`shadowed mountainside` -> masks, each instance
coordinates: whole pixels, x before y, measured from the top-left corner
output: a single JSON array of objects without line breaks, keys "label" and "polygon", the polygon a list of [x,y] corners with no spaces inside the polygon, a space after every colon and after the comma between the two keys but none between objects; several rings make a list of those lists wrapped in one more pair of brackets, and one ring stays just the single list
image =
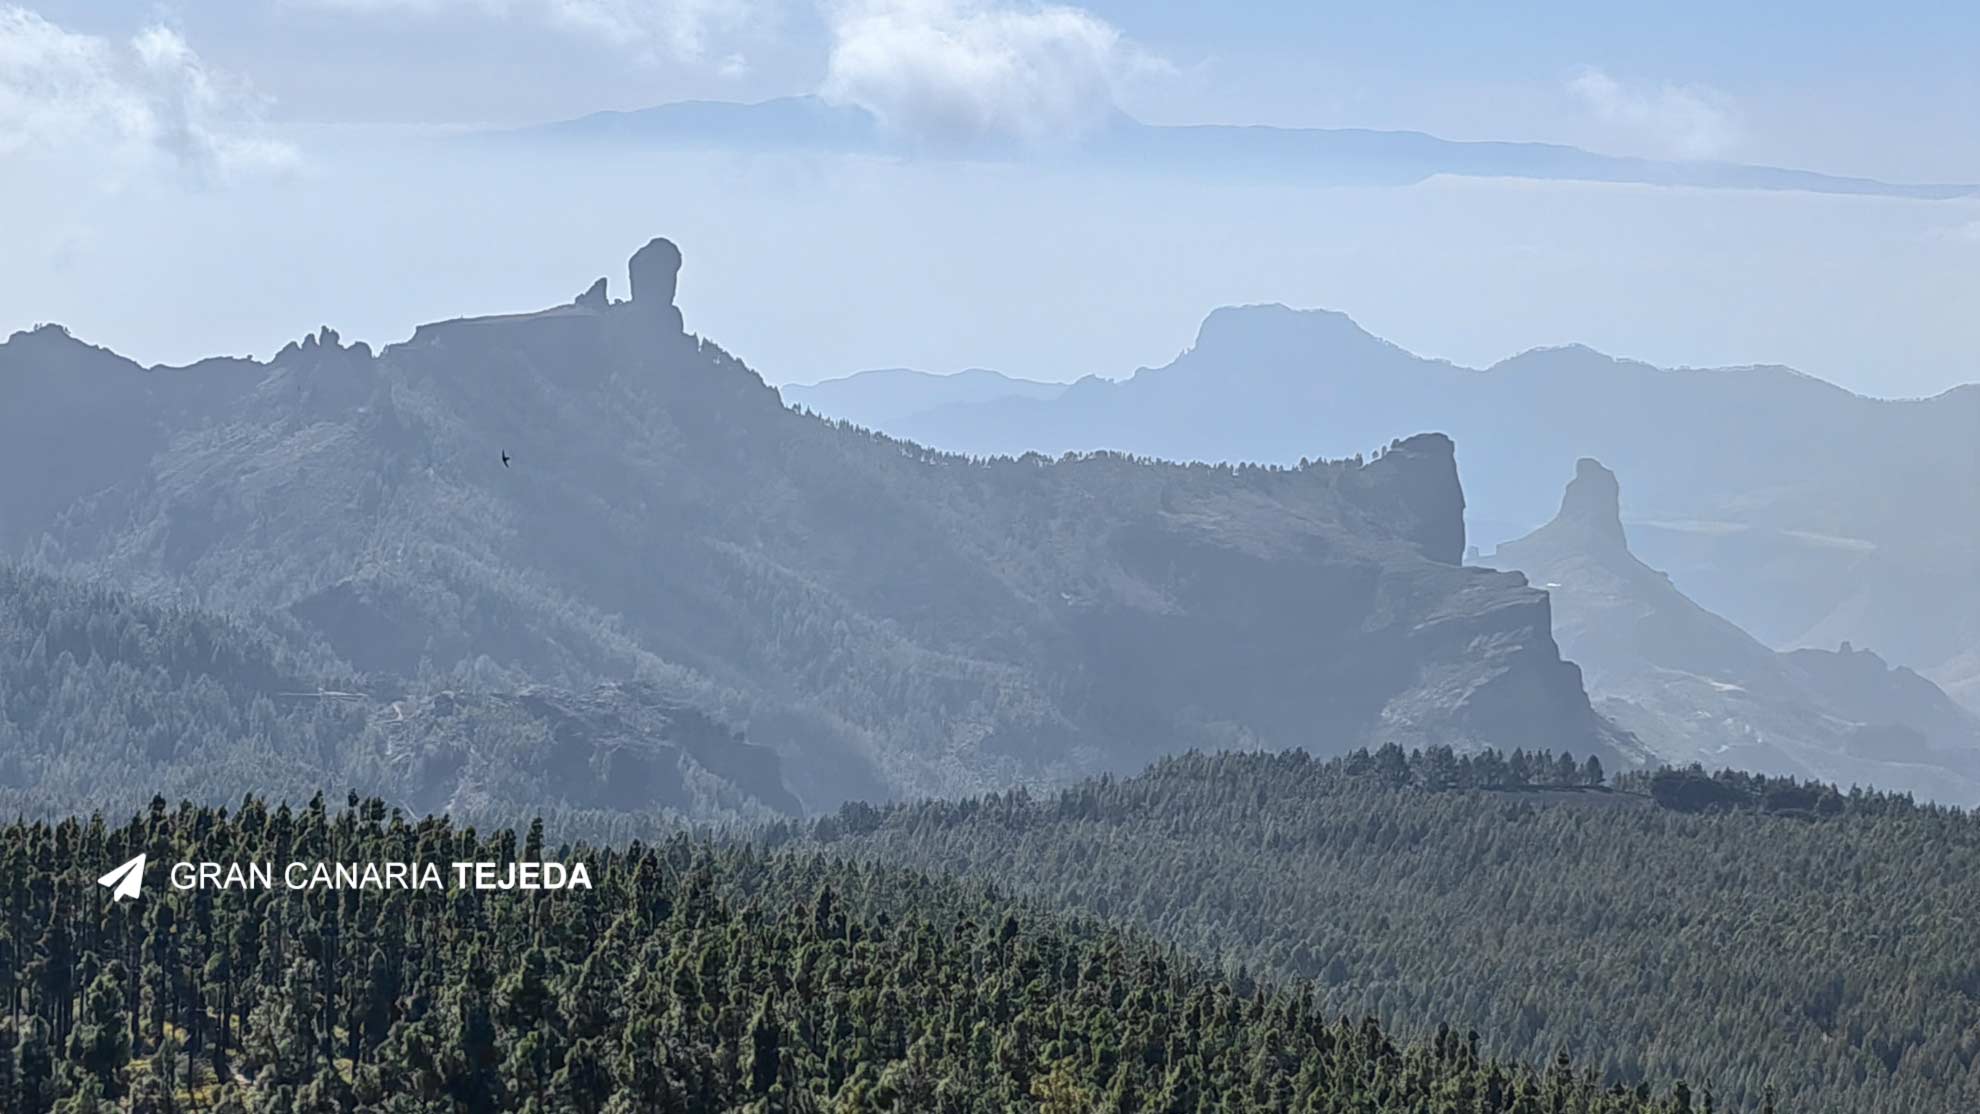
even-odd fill
[{"label": "shadowed mountainside", "polygon": [[9,509],[0,543],[44,567],[111,580],[156,598],[286,616],[367,676],[472,677],[487,691],[639,679],[776,747],[804,804],[1057,780],[1194,745],[1308,746],[1322,753],[1382,740],[1594,750],[1625,763],[1632,744],[1589,711],[1576,669],[1555,652],[1546,597],[1507,574],[1461,567],[1463,505],[1449,439],[1431,434],[1400,441],[1378,459],[1282,469],[1170,465],[1115,455],[981,460],[943,454],[792,411],[747,367],[711,342],[684,333],[672,299],[680,254],[660,240],[634,258],[632,301],[609,301],[602,280],[573,303],[539,312],[437,322],[377,354],[325,330],[258,366],[235,361],[147,371],[46,328],[0,345],[1,434],[23,455],[93,452],[97,428],[127,429],[114,459]]}]

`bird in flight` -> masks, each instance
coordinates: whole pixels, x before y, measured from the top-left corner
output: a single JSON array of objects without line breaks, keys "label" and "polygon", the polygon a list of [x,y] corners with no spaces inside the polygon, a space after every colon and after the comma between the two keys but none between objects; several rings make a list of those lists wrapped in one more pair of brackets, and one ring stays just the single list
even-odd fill
[{"label": "bird in flight", "polygon": [[505,449],[503,450],[500,457],[502,465],[506,468],[510,466],[511,460]]}]

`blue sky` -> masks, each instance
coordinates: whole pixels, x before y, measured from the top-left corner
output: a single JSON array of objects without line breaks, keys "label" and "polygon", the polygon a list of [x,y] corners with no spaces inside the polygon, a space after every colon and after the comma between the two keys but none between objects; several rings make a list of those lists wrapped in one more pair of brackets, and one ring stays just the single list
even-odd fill
[{"label": "blue sky", "polygon": [[0,231],[0,332],[51,319],[147,361],[272,350],[324,321],[377,344],[403,338],[419,320],[568,299],[653,233],[682,238],[690,259],[681,299],[691,322],[779,381],[880,366],[989,367],[1048,378],[1121,374],[1169,359],[1216,304],[1263,300],[1338,308],[1415,350],[1481,365],[1534,345],[1574,341],[1667,364],[1790,363],[1870,394],[1925,394],[1980,377],[1980,205],[1510,182],[1435,182],[1389,190],[1267,188],[1068,174],[1041,168],[842,163],[800,159],[634,158],[609,165],[482,162],[432,146],[432,134],[698,98],[746,100],[822,90],[913,128],[972,125],[1048,136],[1117,106],[1145,120],[1416,129],[1455,139],[1546,140],[1631,156],[1730,159],[1897,180],[1980,181],[1980,8],[1950,5],[1270,4],[1100,2],[1060,8],[980,0],[0,0],[0,206],[35,217]]}]

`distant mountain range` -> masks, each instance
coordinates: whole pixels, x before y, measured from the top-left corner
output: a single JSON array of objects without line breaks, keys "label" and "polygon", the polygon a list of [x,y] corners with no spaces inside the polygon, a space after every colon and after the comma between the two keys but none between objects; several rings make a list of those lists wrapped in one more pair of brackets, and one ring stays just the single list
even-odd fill
[{"label": "distant mountain range", "polygon": [[1980,805],[1980,716],[1958,705],[1930,681],[1907,668],[1891,668],[1871,650],[1859,649],[1775,651],[1688,599],[1670,579],[1631,555],[1621,516],[1618,478],[1596,460],[1582,459],[1553,522],[1481,559],[1493,567],[1520,571],[1552,597],[1555,633],[1563,652],[1582,667],[1586,687],[1597,707],[1670,762],[1775,772],[1847,785],[1873,785],[1947,803]]},{"label": "distant mountain range", "polygon": [[[413,698],[373,710],[422,742],[405,768],[444,771],[473,758],[475,704],[435,703],[443,691],[475,697],[487,714],[536,725],[498,734],[537,759],[546,795],[569,776],[597,808],[663,798],[634,775],[694,761],[724,794],[818,810],[844,801],[1060,781],[1186,748],[1303,746],[1323,754],[1384,741],[1596,752],[1614,769],[1642,761],[1640,748],[1595,714],[1551,637],[1546,596],[1512,574],[1462,566],[1463,506],[1451,441],[1435,434],[1394,441],[1377,459],[1281,468],[1168,465],[1108,454],[978,461],[800,414],[717,344],[685,333],[674,299],[679,251],[658,240],[633,257],[631,301],[611,301],[602,279],[572,302],[538,312],[436,322],[378,353],[323,329],[263,363],[230,359],[148,370],[47,326],[0,343],[0,550],[41,570],[286,629],[368,692],[404,686]],[[689,722],[685,711],[745,730],[751,749],[686,743],[613,758],[644,724]],[[606,684],[638,700],[583,696]]]},{"label": "distant mountain range", "polygon": [[[1171,459],[1296,461],[1355,453],[1422,429],[1444,430],[1457,441],[1470,539],[1488,549],[1547,522],[1558,479],[1581,457],[1599,458],[1631,478],[1632,547],[1703,605],[1775,647],[1863,645],[1937,678],[1980,707],[1973,652],[1980,638],[1980,385],[1958,388],[1926,400],[1871,400],[1783,366],[1668,370],[1574,346],[1530,351],[1481,371],[1420,357],[1366,332],[1341,313],[1263,305],[1220,309],[1205,318],[1194,345],[1169,364],[1116,382],[1089,376],[1049,400],[1013,396],[936,406],[883,425],[887,432],[950,450],[978,454],[1110,449]],[[807,405],[829,416],[842,409],[825,384],[812,389]],[[919,384],[910,392],[917,401],[935,393]]]},{"label": "distant mountain range", "polygon": [[986,141],[963,146],[930,146],[891,133],[864,109],[799,95],[750,104],[708,101],[677,102],[640,110],[600,112],[575,119],[477,137],[479,141],[546,140],[627,148],[782,152],[1038,161],[1187,176],[1322,185],[1408,185],[1436,175],[1629,183],[1706,188],[1782,190],[1924,199],[1946,199],[1980,195],[1980,184],[1904,184],[1791,169],[1723,162],[1658,160],[1604,155],[1554,143],[1452,141],[1417,132],[1234,125],[1151,125],[1117,113],[1104,126],[1072,142],[1043,149],[1006,141]]},{"label": "distant mountain range", "polygon": [[778,388],[786,403],[810,409],[872,429],[885,429],[901,423],[917,422],[930,412],[949,405],[981,403],[1004,398],[1048,400],[1064,392],[1068,384],[1042,382],[1012,377],[986,369],[970,369],[951,374],[933,374],[902,368],[869,370],[808,385],[788,384]]}]

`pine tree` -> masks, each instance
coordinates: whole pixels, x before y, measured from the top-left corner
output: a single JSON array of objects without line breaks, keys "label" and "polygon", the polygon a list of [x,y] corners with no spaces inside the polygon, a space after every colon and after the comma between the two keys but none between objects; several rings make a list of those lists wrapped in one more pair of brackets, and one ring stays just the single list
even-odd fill
[{"label": "pine tree", "polygon": [[28,1020],[25,1028],[19,1035],[15,1053],[15,1069],[16,1103],[19,1114],[48,1114],[56,1102],[54,1057],[50,1047],[47,1024],[39,1016]]},{"label": "pine tree", "polygon": [[10,1018],[0,1017],[0,1114],[13,1114],[16,1109],[17,1084],[16,1075],[16,1055],[17,1035],[14,1021]]},{"label": "pine tree", "polygon": [[124,1088],[122,1074],[132,1055],[129,1037],[129,1020],[125,1008],[125,992],[117,972],[105,970],[89,985],[80,1019],[70,1038],[68,1060],[94,1079],[98,1097],[113,1099],[122,1096]]},{"label": "pine tree", "polygon": [[775,1016],[775,1007],[771,996],[767,991],[760,1001],[750,1022],[747,1058],[742,1070],[749,1080],[749,1092],[756,1096],[768,1095],[780,1076],[782,1067],[780,1053],[782,1037],[781,1028]]}]

